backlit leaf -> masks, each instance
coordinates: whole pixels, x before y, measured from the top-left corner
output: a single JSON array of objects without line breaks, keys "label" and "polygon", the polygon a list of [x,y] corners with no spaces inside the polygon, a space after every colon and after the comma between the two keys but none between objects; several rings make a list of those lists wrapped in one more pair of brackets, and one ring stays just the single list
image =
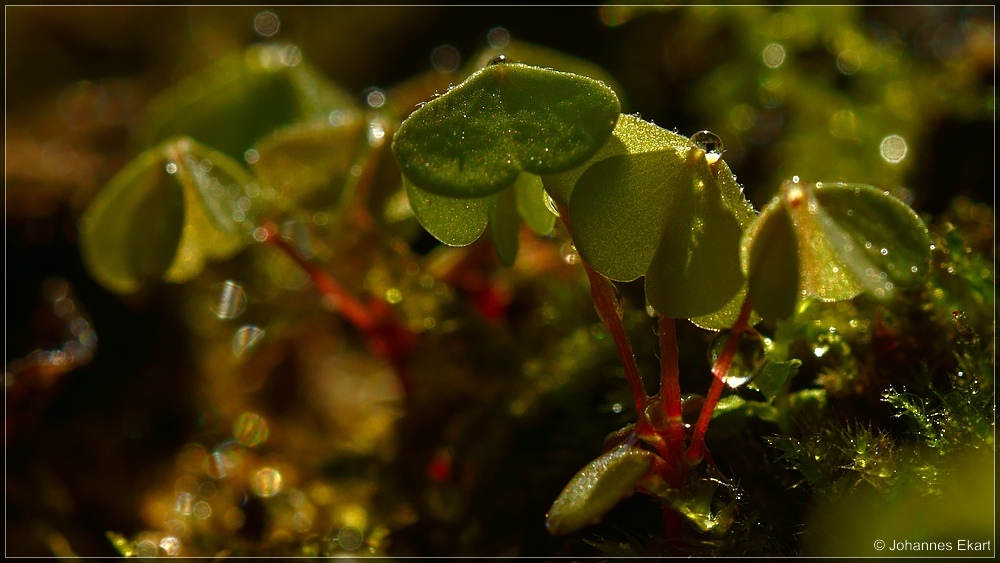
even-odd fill
[{"label": "backlit leaf", "polygon": [[437,194],[455,197],[478,197],[495,193],[513,184],[521,170],[540,175],[561,172],[580,164],[600,148],[612,131],[618,118],[620,107],[614,92],[600,82],[581,76],[513,63],[489,65],[446,93],[413,112],[396,133],[392,147],[402,173],[418,187]]},{"label": "backlit leaf", "polygon": [[604,454],[586,466],[570,480],[553,504],[546,517],[546,527],[551,534],[558,536],[572,533],[586,526],[596,523],[620,501],[633,493],[637,484],[652,465],[654,453],[632,446],[622,445]]},{"label": "backlit leaf", "polygon": [[95,279],[105,287],[119,293],[135,293],[144,281],[157,278],[176,283],[187,281],[202,271],[205,261],[229,258],[244,246],[244,238],[234,217],[244,217],[251,212],[252,201],[243,194],[253,178],[241,166],[224,155],[187,138],[170,140],[143,153],[118,174],[98,193],[81,218],[80,244],[84,262]]},{"label": "backlit leaf", "polygon": [[545,191],[540,177],[529,173],[521,173],[515,183],[514,188],[518,212],[528,226],[539,235],[547,236],[551,233],[557,216],[550,210],[546,201],[548,197]]},{"label": "backlit leaf", "polygon": [[[744,280],[739,261],[739,244],[742,234],[742,225],[750,222],[753,213],[724,163],[695,145],[688,138],[648,125],[635,124],[633,131],[652,128],[659,129],[655,135],[643,135],[644,141],[623,141],[620,147],[634,146],[645,152],[612,156],[591,165],[580,177],[572,193],[569,206],[575,244],[582,258],[599,272],[615,281],[630,281],[646,275],[646,298],[659,314],[675,318],[689,318],[715,313],[735,300]],[[705,324],[727,320],[720,317]]]},{"label": "backlit leaf", "polygon": [[494,195],[478,198],[456,198],[434,194],[418,188],[403,175],[402,181],[414,213],[424,228],[440,241],[451,246],[464,246],[470,244],[479,238],[488,223],[490,209],[496,196]]},{"label": "backlit leaf", "polygon": [[[898,288],[919,284],[928,268],[930,245],[926,227],[915,213],[902,202],[885,192],[869,186],[842,183],[809,185],[791,181],[783,184],[780,195],[766,207],[758,222],[743,240],[743,258],[750,280],[750,298],[757,311],[767,318],[784,318],[790,315],[798,298],[812,296],[828,301],[848,299],[867,289],[876,298],[890,298]],[[790,256],[789,248],[795,248],[797,257]]]},{"label": "backlit leaf", "polygon": [[520,221],[518,216],[515,198],[515,191],[511,188],[498,193],[489,209],[489,227],[492,240],[501,263],[507,266],[513,265],[518,249],[518,236]]}]

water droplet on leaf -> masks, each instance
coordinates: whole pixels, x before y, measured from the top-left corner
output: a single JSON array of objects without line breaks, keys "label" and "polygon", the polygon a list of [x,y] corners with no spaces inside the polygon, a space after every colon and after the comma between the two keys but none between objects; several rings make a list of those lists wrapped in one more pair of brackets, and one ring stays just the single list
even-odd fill
[{"label": "water droplet on leaf", "polygon": [[[705,151],[711,162],[718,159],[722,154],[724,150],[723,142],[719,136],[707,130],[703,130],[698,132],[691,136],[691,141],[699,148]],[[710,160],[712,156],[715,160]]]},{"label": "water droplet on leaf", "polygon": [[508,56],[502,54],[492,58],[488,61],[487,66],[491,66],[499,64],[505,64],[511,61]]}]

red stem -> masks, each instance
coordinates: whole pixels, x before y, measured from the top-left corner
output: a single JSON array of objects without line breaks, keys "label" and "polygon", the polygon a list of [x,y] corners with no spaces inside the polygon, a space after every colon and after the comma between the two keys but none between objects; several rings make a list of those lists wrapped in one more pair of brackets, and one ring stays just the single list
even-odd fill
[{"label": "red stem", "polygon": [[659,331],[661,358],[661,371],[660,394],[665,415],[669,425],[669,432],[667,439],[671,444],[678,445],[682,443],[683,437],[682,407],[679,380],[678,353],[674,319],[666,317],[659,316]]},{"label": "red stem", "polygon": [[278,248],[304,270],[319,290],[332,306],[358,329],[367,334],[373,330],[377,324],[376,320],[368,308],[343,289],[333,277],[304,258],[299,253],[290,243],[279,236],[276,225],[270,222],[263,225],[267,234],[266,241]]},{"label": "red stem", "polygon": [[695,427],[689,447],[686,453],[687,460],[694,464],[700,462],[704,456],[704,435],[706,431],[715,407],[720,397],[727,374],[743,334],[747,328],[747,323],[752,309],[748,297],[744,302],[737,319],[726,341],[723,349],[712,370],[714,378]]},{"label": "red stem", "polygon": [[[618,306],[611,280],[592,269],[581,256],[580,261],[584,267],[590,283],[592,298],[599,316],[610,332],[614,341],[623,366],[625,375],[633,396],[638,417],[640,423],[644,420],[643,409],[648,398],[642,382],[628,336],[618,312]],[[572,234],[569,220],[568,209],[560,205],[560,216],[571,238]]]}]

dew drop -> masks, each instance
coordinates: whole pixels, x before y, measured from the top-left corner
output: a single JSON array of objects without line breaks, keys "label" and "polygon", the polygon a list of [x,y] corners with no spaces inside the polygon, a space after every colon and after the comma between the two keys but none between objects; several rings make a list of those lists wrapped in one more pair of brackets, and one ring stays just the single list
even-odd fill
[{"label": "dew drop", "polygon": [[560,248],[560,256],[565,263],[569,265],[576,265],[579,261],[579,256],[573,244],[566,241]]},{"label": "dew drop", "polygon": [[894,164],[903,160],[906,156],[908,147],[904,139],[898,135],[889,135],[882,140],[880,147],[882,157],[888,162]]},{"label": "dew drop", "polygon": [[510,62],[510,58],[503,54],[502,54],[495,57],[491,58],[487,64],[487,66],[491,66],[499,64],[505,64]]},{"label": "dew drop", "polygon": [[880,252],[883,256],[888,254],[888,250],[886,248],[882,248]]},{"label": "dew drop", "polygon": [[866,242],[865,244],[865,248],[867,249],[871,249],[872,247],[872,243],[870,242]]},{"label": "dew drop", "polygon": [[648,301],[645,307],[645,310],[648,316],[654,318],[658,315],[658,313],[654,307],[650,304],[649,305]]},{"label": "dew drop", "polygon": [[245,325],[235,332],[232,342],[232,348],[234,356],[238,359],[242,357],[262,340],[265,334],[265,330],[253,325]]},{"label": "dew drop", "polygon": [[177,172],[178,168],[176,164],[176,163],[171,162],[166,165],[166,172],[170,174],[173,174]]},{"label": "dew drop", "polygon": [[264,467],[255,473],[252,480],[252,487],[255,494],[263,498],[270,498],[280,492],[282,485],[282,477],[279,471],[270,467]]},{"label": "dew drop", "polygon": [[[725,381],[728,386],[736,388],[755,378],[766,363],[764,342],[761,336],[755,333],[744,333],[741,339],[731,363]],[[717,335],[710,349],[709,357],[710,363],[714,366],[723,350],[730,334],[730,330],[724,330]]]},{"label": "dew drop", "polygon": [[233,426],[233,436],[238,443],[246,447],[251,448],[262,444],[268,439],[270,432],[269,426],[265,418],[258,413],[250,412],[244,412],[238,416]]},{"label": "dew drop", "polygon": [[547,210],[557,217],[561,216],[560,215],[555,202],[547,192],[543,192],[544,196],[544,203]]},{"label": "dew drop", "polygon": [[615,309],[618,319],[622,321],[624,314],[624,308],[623,299],[620,292],[615,284],[611,282],[612,294],[614,299]]},{"label": "dew drop", "polygon": [[277,33],[280,27],[280,19],[276,14],[270,11],[262,11],[255,16],[254,21],[254,28],[257,33],[264,37],[270,37]]},{"label": "dew drop", "polygon": [[800,182],[800,177],[796,175],[792,177],[792,183],[797,184]]},{"label": "dew drop", "polygon": [[913,273],[917,273],[918,271],[918,267],[914,265],[915,266],[911,266],[910,271]]},{"label": "dew drop", "polygon": [[698,132],[691,136],[691,142],[701,149],[705,151],[706,157],[712,164],[720,158],[724,150],[723,142],[719,136],[707,130],[703,130]]},{"label": "dew drop", "polygon": [[247,298],[243,287],[238,283],[232,280],[228,280],[214,287],[215,298],[212,307],[214,314],[220,319],[232,319],[238,317],[244,312],[247,302]]}]

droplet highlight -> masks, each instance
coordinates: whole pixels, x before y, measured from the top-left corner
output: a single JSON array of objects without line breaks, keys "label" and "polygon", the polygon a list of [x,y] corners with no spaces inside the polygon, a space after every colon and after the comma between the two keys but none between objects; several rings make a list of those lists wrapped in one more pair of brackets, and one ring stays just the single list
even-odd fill
[{"label": "droplet highlight", "polygon": [[238,282],[228,280],[214,287],[215,296],[212,308],[215,315],[220,319],[233,319],[238,317],[246,310],[247,298],[244,289]]},{"label": "droplet highlight", "polygon": [[[725,381],[730,388],[737,388],[750,381],[760,373],[766,363],[764,341],[758,333],[743,333],[729,368]],[[724,330],[717,335],[709,351],[709,362],[714,366],[722,352],[729,337],[731,331]]]},{"label": "droplet highlight", "polygon": [[263,339],[265,334],[265,330],[253,325],[245,325],[235,332],[232,342],[232,348],[234,357],[240,359],[256,346]]}]

